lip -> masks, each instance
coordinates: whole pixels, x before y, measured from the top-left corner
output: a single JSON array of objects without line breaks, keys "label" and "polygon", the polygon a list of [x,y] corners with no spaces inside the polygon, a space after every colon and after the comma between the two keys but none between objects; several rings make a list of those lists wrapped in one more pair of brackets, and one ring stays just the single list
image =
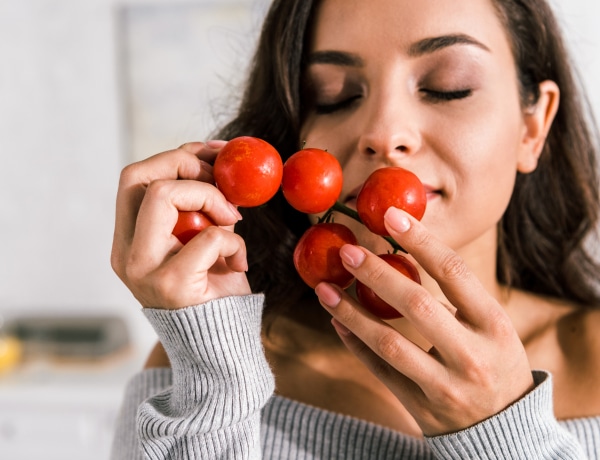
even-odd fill
[{"label": "lip", "polygon": [[434,199],[439,198],[442,194],[441,190],[435,187],[431,186],[427,184],[423,184],[426,194],[427,200],[428,202]]}]

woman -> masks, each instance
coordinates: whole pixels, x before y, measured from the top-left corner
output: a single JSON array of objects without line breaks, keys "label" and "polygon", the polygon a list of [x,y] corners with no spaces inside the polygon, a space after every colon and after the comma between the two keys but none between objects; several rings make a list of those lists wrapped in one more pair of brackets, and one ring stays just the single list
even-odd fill
[{"label": "woman", "polygon": [[[213,187],[210,164],[225,142],[190,143],[126,168],[121,175],[112,263],[115,270],[144,307],[161,340],[144,370],[130,384],[115,442],[114,458],[205,458],[595,458],[600,448],[600,342],[591,332],[600,325],[595,277],[598,271],[586,239],[597,223],[596,145],[585,118],[556,23],[544,1],[454,0],[450,2],[397,0],[323,0],[319,2],[275,0],[267,18],[238,117],[219,133],[223,139],[249,134],[270,141],[286,159],[301,143],[326,149],[338,157],[345,173],[341,200],[352,208],[359,188],[373,169],[399,165],[416,173],[426,185],[429,204],[421,223],[393,207],[386,214],[386,228],[419,267],[423,285],[415,284],[381,262],[375,255],[390,250],[386,242],[344,216],[335,219],[352,227],[361,246],[345,245],[340,252],[346,268],[400,311],[405,318],[391,325],[368,314],[348,293],[323,282],[312,293],[299,280],[290,261],[295,241],[315,218],[294,213],[279,195],[264,208],[238,211]],[[171,234],[178,210],[203,209],[220,227],[210,227],[183,248]]]}]

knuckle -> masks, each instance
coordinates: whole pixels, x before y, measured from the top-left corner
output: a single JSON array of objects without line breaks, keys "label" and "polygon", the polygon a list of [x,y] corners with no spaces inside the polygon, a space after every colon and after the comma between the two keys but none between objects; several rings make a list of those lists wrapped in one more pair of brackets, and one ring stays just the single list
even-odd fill
[{"label": "knuckle", "polygon": [[367,280],[371,283],[375,283],[379,281],[384,277],[386,266],[384,262],[377,260],[377,263],[371,264],[368,269],[366,276]]},{"label": "knuckle", "polygon": [[452,407],[456,407],[462,404],[464,397],[461,395],[459,390],[454,386],[444,382],[446,384],[441,384],[437,386],[435,390],[430,397],[433,403],[437,405],[442,405]]},{"label": "knuckle", "polygon": [[222,244],[224,240],[225,236],[222,229],[217,226],[209,226],[202,231],[203,237],[207,245],[213,245],[218,246]]},{"label": "knuckle", "polygon": [[139,176],[140,164],[138,162],[127,165],[123,168],[120,175],[120,184],[128,184],[136,181],[136,178]]},{"label": "knuckle", "polygon": [[356,322],[356,318],[358,314],[357,310],[353,308],[341,308],[337,316],[340,322],[346,326],[352,328],[351,326]]},{"label": "knuckle", "polygon": [[402,351],[401,346],[398,340],[395,332],[389,331],[379,336],[376,343],[376,349],[379,355],[386,361],[392,361],[397,357],[402,355]]},{"label": "knuckle", "polygon": [[468,271],[467,266],[459,255],[454,253],[452,253],[446,256],[445,256],[440,265],[442,271],[442,275],[445,279],[450,280],[459,280],[463,279],[467,277]]},{"label": "knuckle", "polygon": [[149,198],[154,199],[161,199],[167,197],[170,193],[171,186],[170,185],[170,181],[162,179],[157,179],[150,182],[147,187],[146,194]]},{"label": "knuckle", "polygon": [[499,340],[509,339],[515,336],[516,332],[513,324],[505,313],[505,312],[499,309],[495,308],[490,311],[488,315],[488,320],[489,328],[492,332],[492,333],[496,338],[496,340],[501,339]]},{"label": "knuckle", "polygon": [[477,382],[478,386],[483,387],[490,387],[491,379],[490,367],[487,361],[472,353],[464,356],[464,375],[466,379],[472,382]]},{"label": "knuckle", "polygon": [[416,316],[425,320],[434,316],[436,309],[435,301],[433,297],[427,292],[423,290],[416,290],[413,294],[409,295],[408,301],[409,307],[412,313]]}]

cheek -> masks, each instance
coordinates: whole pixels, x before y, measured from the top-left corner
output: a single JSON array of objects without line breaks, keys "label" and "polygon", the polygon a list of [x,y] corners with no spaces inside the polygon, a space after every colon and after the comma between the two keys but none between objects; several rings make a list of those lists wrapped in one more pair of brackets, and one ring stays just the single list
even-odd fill
[{"label": "cheek", "polygon": [[493,231],[504,213],[512,195],[517,171],[517,158],[522,130],[517,111],[481,115],[477,117],[471,117],[469,123],[451,123],[441,130],[439,123],[433,147],[439,160],[448,189],[446,197],[426,211],[423,222],[432,229],[438,229],[445,234],[439,236],[451,246],[457,248],[488,231]]}]

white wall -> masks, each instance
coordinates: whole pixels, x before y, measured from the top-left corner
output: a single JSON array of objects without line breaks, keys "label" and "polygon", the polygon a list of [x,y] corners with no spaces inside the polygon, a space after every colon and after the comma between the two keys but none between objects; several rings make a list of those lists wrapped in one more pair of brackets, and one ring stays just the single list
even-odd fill
[{"label": "white wall", "polygon": [[[119,172],[133,157],[129,149],[123,88],[122,54],[118,44],[122,37],[121,8],[125,6],[176,3],[167,1],[69,0],[0,0],[0,321],[25,312],[61,312],[94,313],[103,311],[123,314],[130,322],[134,339],[145,348],[153,341],[153,333],[139,313],[138,305],[109,267],[109,259],[113,228],[114,202]],[[256,24],[265,2],[253,0],[191,0],[188,4],[232,3],[247,9],[247,24]],[[196,115],[181,110],[181,121],[170,126],[176,129],[169,148],[190,139],[192,131],[181,130],[180,126],[190,126],[189,118]],[[197,125],[198,139],[206,127]]]},{"label": "white wall", "polygon": [[[103,310],[125,314],[132,325],[135,339],[145,347],[152,341],[153,335],[139,313],[138,305],[109,268],[109,258],[113,225],[114,201],[119,171],[129,159],[124,128],[123,96],[120,85],[117,10],[121,4],[143,4],[144,0],[0,0],[0,315],[8,316],[25,311],[61,311],[94,312]],[[600,108],[600,30],[597,26],[600,4],[595,0],[555,0],[588,85],[594,107]],[[240,0],[236,3],[248,4],[249,22],[259,15],[267,0]],[[177,142],[186,140],[180,131],[173,136]],[[183,112],[181,123],[187,123],[191,115]],[[188,0],[197,3],[211,3],[203,0]]]}]

